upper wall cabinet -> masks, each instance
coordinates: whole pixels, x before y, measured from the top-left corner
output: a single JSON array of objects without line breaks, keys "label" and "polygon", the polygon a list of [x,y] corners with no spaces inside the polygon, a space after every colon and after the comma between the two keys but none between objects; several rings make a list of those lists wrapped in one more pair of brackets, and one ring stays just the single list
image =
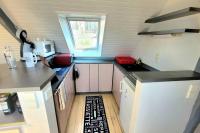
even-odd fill
[{"label": "upper wall cabinet", "polygon": [[191,15],[195,14],[200,13],[200,8],[192,7],[188,7],[190,8],[186,8],[181,10],[176,11],[163,15],[156,17],[151,18],[146,20],[145,23],[156,23],[169,20],[178,18]]}]

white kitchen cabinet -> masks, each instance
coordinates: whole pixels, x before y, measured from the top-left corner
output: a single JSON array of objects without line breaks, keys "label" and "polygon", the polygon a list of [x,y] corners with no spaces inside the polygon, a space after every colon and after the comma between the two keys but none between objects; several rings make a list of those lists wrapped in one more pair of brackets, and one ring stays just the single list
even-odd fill
[{"label": "white kitchen cabinet", "polygon": [[112,86],[113,70],[113,64],[99,64],[99,92],[108,92],[112,91]]},{"label": "white kitchen cabinet", "polygon": [[98,92],[99,90],[99,79],[98,78],[99,74],[98,69],[99,69],[99,65],[97,64],[90,64],[90,77],[89,75],[90,79],[90,92]]},{"label": "white kitchen cabinet", "polygon": [[75,66],[78,70],[79,74],[79,78],[76,79],[76,92],[88,92],[90,91],[90,87],[89,80],[90,82],[89,75],[89,64],[76,64]]},{"label": "white kitchen cabinet", "polygon": [[113,90],[112,91],[115,99],[118,106],[119,108],[120,106],[121,95],[120,88],[120,80],[121,82],[124,77],[123,71],[122,73],[121,71],[115,64],[114,66],[113,81]]},{"label": "white kitchen cabinet", "polygon": [[128,133],[183,133],[190,118],[193,107],[198,95],[200,90],[199,91],[200,81],[198,80],[188,80],[184,81],[175,81],[153,82],[146,82],[140,83],[142,82],[137,81],[136,85],[132,116],[131,116],[131,127]]},{"label": "white kitchen cabinet", "polygon": [[67,99],[66,97],[67,104],[66,102],[67,106],[66,107],[68,108],[67,112],[67,116],[65,117],[68,117],[64,119],[68,119],[68,118],[70,114],[71,109],[73,102],[75,94],[75,91],[73,77],[73,69],[72,67],[66,76],[65,79],[65,86]]},{"label": "white kitchen cabinet", "polygon": [[58,129],[57,125],[56,116],[54,105],[53,96],[52,92],[51,83],[49,82],[41,91],[21,92],[16,93],[18,94],[19,100],[22,108],[25,121],[26,124],[25,124],[22,126],[24,133],[38,133],[42,131],[44,133],[58,133]]},{"label": "white kitchen cabinet", "polygon": [[78,70],[79,74],[79,78],[76,79],[76,91],[79,92],[108,92],[112,91],[112,87],[113,69],[113,64],[77,64],[75,65]]},{"label": "white kitchen cabinet", "polygon": [[120,87],[121,95],[120,112],[120,119],[124,133],[130,133],[129,131],[131,124],[131,119],[133,107],[135,94],[134,92],[135,86],[126,78],[125,78],[120,82],[121,84],[121,89]]}]

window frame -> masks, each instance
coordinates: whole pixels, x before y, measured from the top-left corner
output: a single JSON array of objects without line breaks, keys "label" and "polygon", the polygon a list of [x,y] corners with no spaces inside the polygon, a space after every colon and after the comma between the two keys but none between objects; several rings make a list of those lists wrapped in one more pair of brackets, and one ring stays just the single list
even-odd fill
[{"label": "window frame", "polygon": [[[76,57],[101,57],[103,52],[104,39],[106,30],[106,23],[107,15],[104,13],[97,13],[85,12],[81,12],[63,11],[57,11],[58,19],[65,41],[70,53],[74,55]],[[71,37],[70,29],[69,28],[69,24],[66,18],[73,18],[71,17],[78,18],[91,18],[100,19],[100,27],[99,33],[100,31],[99,37],[99,41],[98,48],[96,49],[77,50],[74,48],[73,41]],[[59,51],[61,51],[64,53],[63,49],[59,49]]]},{"label": "window frame", "polygon": [[[70,34],[75,51],[76,50],[98,50],[99,48],[99,44],[101,28],[100,29],[101,23],[101,19],[97,17],[98,18],[81,17],[66,17],[66,20],[69,27]],[[71,21],[77,21],[92,22],[98,22],[98,29],[97,38],[97,42],[96,47],[92,48],[89,48],[77,49],[75,45],[76,45],[75,42],[73,33],[72,28],[70,22]]]}]

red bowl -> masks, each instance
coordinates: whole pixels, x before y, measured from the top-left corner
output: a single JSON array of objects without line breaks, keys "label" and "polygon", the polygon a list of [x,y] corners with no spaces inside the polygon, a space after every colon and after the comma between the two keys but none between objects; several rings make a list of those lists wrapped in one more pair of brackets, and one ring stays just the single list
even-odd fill
[{"label": "red bowl", "polygon": [[136,59],[130,56],[116,56],[115,59],[118,64],[135,64],[136,63]]}]

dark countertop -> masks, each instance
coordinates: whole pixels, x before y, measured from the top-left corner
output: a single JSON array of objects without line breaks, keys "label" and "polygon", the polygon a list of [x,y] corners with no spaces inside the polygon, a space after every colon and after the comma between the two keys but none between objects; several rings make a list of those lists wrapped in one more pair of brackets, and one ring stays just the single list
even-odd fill
[{"label": "dark countertop", "polygon": [[74,64],[71,64],[71,65],[67,67],[61,68],[62,69],[56,72],[56,76],[52,79],[51,84],[53,92],[55,92],[65,77],[71,68],[71,66],[72,68]]},{"label": "dark countertop", "polygon": [[177,71],[160,71],[145,64],[142,64],[143,66],[144,67],[150,70],[151,71],[137,72],[133,72],[135,71],[130,72],[126,71],[123,67],[115,62],[115,64],[125,75],[129,80],[135,84],[137,79],[138,80],[141,82],[157,82],[174,81],[192,80],[200,80],[200,73],[198,73],[194,71],[189,70]]},{"label": "dark countertop", "polygon": [[1,64],[0,67],[0,93],[6,92],[10,92],[29,91],[39,91],[45,87],[49,81],[51,81],[54,76],[55,76],[55,72],[50,68],[44,65],[40,62],[35,65],[35,67],[29,68],[25,67],[24,63],[22,62],[17,62],[17,66],[16,69],[8,69],[8,68],[7,64]]},{"label": "dark countertop", "polygon": [[95,57],[97,58],[89,57],[75,57],[73,62],[79,64],[107,64],[114,63],[114,58],[110,57]]},{"label": "dark countertop", "polygon": [[74,63],[81,64],[109,64],[115,62],[113,61],[98,60],[74,60]]},{"label": "dark countertop", "polygon": [[113,63],[134,83],[136,79],[142,82],[157,82],[172,81],[193,80],[200,80],[200,73],[199,73],[192,71],[159,71],[147,65],[143,64],[143,68],[144,67],[148,69],[151,69],[151,71],[139,72],[130,72],[126,71],[123,67],[116,63],[113,59],[109,58],[98,59],[92,58],[88,59],[80,59],[76,58],[71,66],[63,68],[60,72],[55,72],[50,68],[46,66],[41,63],[37,63],[35,67],[31,68],[27,68],[25,67],[23,62],[17,62],[17,68],[15,69],[8,69],[8,68],[7,64],[0,64],[0,93],[7,92],[31,91],[40,91],[47,83],[51,81],[51,83],[53,91],[58,88],[58,87],[63,80],[65,76],[73,65],[75,64],[73,63],[83,63],[100,64]]},{"label": "dark countertop", "polygon": [[140,81],[143,82],[152,82],[169,81],[175,81],[192,80],[200,80],[200,73],[194,72],[195,71],[186,70],[184,71],[159,71],[155,72],[157,71],[151,72],[134,72],[135,77]]}]

